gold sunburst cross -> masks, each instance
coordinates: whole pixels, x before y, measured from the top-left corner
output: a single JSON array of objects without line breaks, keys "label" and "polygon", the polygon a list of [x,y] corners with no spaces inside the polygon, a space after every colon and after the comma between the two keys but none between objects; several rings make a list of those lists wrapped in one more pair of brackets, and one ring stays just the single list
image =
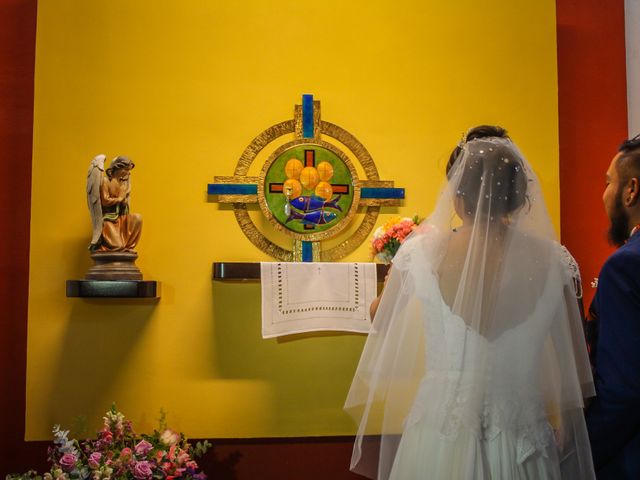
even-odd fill
[{"label": "gold sunburst cross", "polygon": [[[208,194],[216,196],[217,202],[231,204],[240,227],[250,241],[265,253],[280,261],[336,261],[356,249],[370,234],[382,206],[398,206],[405,197],[404,188],[394,188],[394,181],[380,180],[377,168],[369,152],[351,133],[336,125],[320,119],[320,101],[314,101],[313,95],[302,95],[302,104],[294,106],[294,118],[269,127],[254,138],[246,148],[237,162],[233,176],[214,176],[214,183],[208,185]],[[260,231],[249,216],[247,205],[256,203],[275,229],[293,238],[293,248],[289,250],[275,244]],[[321,250],[321,241],[338,236],[358,216],[362,217],[359,226],[347,237],[334,246],[325,250]],[[258,176],[249,176],[248,172],[259,153],[271,149]]]}]

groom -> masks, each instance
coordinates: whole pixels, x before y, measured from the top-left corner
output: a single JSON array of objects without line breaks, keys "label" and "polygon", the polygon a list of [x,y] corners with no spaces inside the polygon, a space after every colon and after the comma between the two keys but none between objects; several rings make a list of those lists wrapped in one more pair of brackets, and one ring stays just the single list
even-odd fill
[{"label": "groom", "polygon": [[603,197],[606,212],[610,220],[609,238],[611,243],[619,247],[606,261],[599,275],[597,291],[591,308],[597,319],[598,339],[594,346],[596,396],[586,413],[586,418],[597,477],[601,480],[610,480],[640,479],[640,134],[633,139],[625,141],[613,159],[606,175],[606,187]]}]

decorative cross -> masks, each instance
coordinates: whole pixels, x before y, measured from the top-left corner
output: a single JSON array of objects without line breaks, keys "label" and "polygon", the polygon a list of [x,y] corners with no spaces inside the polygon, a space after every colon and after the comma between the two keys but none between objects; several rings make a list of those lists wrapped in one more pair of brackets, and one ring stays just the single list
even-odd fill
[{"label": "decorative cross", "polygon": [[[374,161],[364,146],[352,135],[336,125],[320,120],[320,101],[314,101],[312,95],[303,95],[302,105],[295,105],[294,119],[276,124],[264,131],[251,142],[239,159],[233,176],[215,176],[215,183],[208,185],[208,194],[217,196],[218,203],[231,203],[240,226],[251,242],[266,253],[282,261],[335,261],[353,251],[370,233],[374,226],[381,206],[398,206],[405,195],[404,188],[394,188],[393,181],[380,181]],[[352,184],[331,183],[334,193],[349,194],[353,188],[353,203],[346,214],[335,226],[320,232],[300,233],[288,229],[276,219],[265,198],[265,185],[269,193],[283,193],[283,182],[264,182],[269,167],[285,149],[303,145],[333,151],[351,170]],[[293,251],[286,250],[267,239],[257,228],[247,213],[247,204],[259,204],[263,212],[275,228],[293,237]],[[258,154],[274,140],[293,133],[293,141],[275,150],[266,162],[259,178],[247,175],[250,166]],[[360,225],[350,237],[331,249],[321,251],[320,241],[335,236],[351,222],[359,207],[366,207],[366,212]],[[323,135],[337,140],[348,148],[362,166],[367,179],[360,179],[347,156],[334,145],[322,140]],[[304,149],[304,166],[315,166],[315,148]]]}]

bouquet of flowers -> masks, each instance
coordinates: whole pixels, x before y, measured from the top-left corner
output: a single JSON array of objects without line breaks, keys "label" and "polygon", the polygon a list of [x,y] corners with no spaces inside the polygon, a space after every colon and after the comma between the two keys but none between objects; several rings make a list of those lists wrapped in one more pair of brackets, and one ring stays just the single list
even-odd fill
[{"label": "bouquet of flowers", "polygon": [[194,448],[186,440],[184,435],[167,428],[164,413],[161,413],[160,430],[156,430],[150,435],[135,435],[130,421],[113,406],[104,418],[104,426],[97,434],[97,438],[80,442],[68,438],[69,431],[61,430],[57,424],[53,429],[54,445],[49,450],[50,471],[41,476],[32,471],[19,475],[7,475],[6,480],[84,480],[116,480],[124,479],[147,480],[155,479],[178,480],[206,480],[206,475],[198,470],[198,465],[193,458],[202,456],[211,445],[208,441],[198,442]]},{"label": "bouquet of flowers", "polygon": [[411,218],[407,217],[395,217],[388,221],[384,226],[378,227],[375,231],[371,241],[372,255],[382,263],[389,264],[408,235],[420,224],[421,220],[416,216]]}]

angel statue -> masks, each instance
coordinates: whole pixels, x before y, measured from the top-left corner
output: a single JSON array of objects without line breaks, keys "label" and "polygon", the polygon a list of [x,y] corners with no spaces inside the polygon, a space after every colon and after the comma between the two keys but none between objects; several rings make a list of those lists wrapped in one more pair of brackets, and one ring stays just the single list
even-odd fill
[{"label": "angel statue", "polygon": [[129,203],[131,191],[130,171],[136,166],[128,157],[118,156],[110,162],[109,167],[105,169],[105,155],[97,155],[91,162],[88,170],[86,191],[93,231],[89,248],[94,264],[84,278],[96,280],[142,280],[142,275],[135,263],[138,254],[134,250],[141,234],[142,218],[140,214],[129,212]]},{"label": "angel statue", "polygon": [[129,202],[131,190],[130,173],[135,165],[128,157],[120,156],[113,159],[106,171],[104,167],[105,155],[98,155],[91,161],[87,178],[87,199],[92,221],[93,231],[89,250],[96,252],[133,251],[140,237],[142,224],[141,214],[129,213]]}]

